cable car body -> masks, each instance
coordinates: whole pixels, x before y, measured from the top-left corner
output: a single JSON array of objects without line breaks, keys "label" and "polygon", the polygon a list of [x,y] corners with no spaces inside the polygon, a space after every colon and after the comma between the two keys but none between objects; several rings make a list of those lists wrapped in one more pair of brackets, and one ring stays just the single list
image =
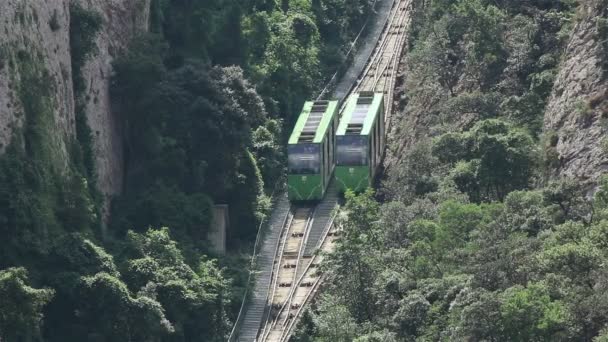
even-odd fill
[{"label": "cable car body", "polygon": [[350,96],[343,112],[336,134],[336,161],[335,176],[338,189],[343,193],[348,189],[358,192],[364,191],[371,186],[380,165],[385,145],[385,116],[384,97],[383,93],[361,92]]},{"label": "cable car body", "polygon": [[288,196],[291,201],[318,201],[323,199],[334,170],[335,162],[335,134],[338,124],[338,114],[339,106],[338,101],[311,101],[305,103],[288,142]]}]

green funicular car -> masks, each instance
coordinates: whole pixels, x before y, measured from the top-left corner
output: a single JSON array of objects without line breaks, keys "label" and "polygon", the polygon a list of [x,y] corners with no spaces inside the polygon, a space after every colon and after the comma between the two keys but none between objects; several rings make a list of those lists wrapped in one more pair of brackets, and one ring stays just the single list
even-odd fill
[{"label": "green funicular car", "polygon": [[337,101],[316,101],[305,103],[288,143],[288,196],[291,201],[317,201],[323,198],[328,185],[331,179],[335,163],[334,157],[335,153],[335,133],[338,123],[338,110],[339,106]]},{"label": "green funicular car", "polygon": [[383,93],[362,92],[351,95],[348,100],[340,121],[336,135],[337,142],[336,165],[335,176],[338,188],[342,193],[349,189],[357,192],[362,192],[371,186],[382,159],[385,144],[384,97]]}]

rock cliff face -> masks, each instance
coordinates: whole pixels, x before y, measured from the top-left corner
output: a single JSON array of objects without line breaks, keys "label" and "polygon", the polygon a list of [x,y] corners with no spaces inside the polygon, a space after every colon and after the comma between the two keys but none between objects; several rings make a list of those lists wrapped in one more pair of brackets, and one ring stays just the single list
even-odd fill
[{"label": "rock cliff face", "polygon": [[592,188],[600,175],[608,169],[608,140],[606,136],[608,119],[608,78],[602,65],[608,57],[602,46],[602,41],[608,38],[601,35],[598,29],[600,24],[598,21],[607,9],[599,3],[603,1],[589,1],[582,5],[578,15],[580,19],[574,28],[563,59],[546,111],[544,120],[545,132],[553,137],[549,147],[554,149],[553,160],[553,176],[575,177],[585,182]]},{"label": "rock cliff face", "polygon": [[109,90],[112,71],[111,62],[133,37],[147,28],[149,12],[149,0],[88,0],[89,8],[101,14],[103,18],[103,27],[97,38],[98,51],[93,57],[89,59],[83,70],[83,75],[86,81],[86,97],[87,101],[86,112],[88,120],[93,136],[98,186],[105,198],[104,217],[108,214],[109,198],[121,191],[123,182],[123,147],[122,132],[118,113],[112,108]]},{"label": "rock cliff face", "polygon": [[[75,131],[74,95],[70,51],[70,0],[1,0],[0,5],[0,152],[9,144],[13,135],[23,122],[22,105],[17,92],[22,70],[13,63],[24,53],[34,56],[36,67],[48,73],[50,84],[56,136],[66,157],[69,138],[73,136]],[[82,71],[86,86],[86,116],[92,132],[98,177],[98,185],[106,200],[104,211],[107,215],[107,199],[121,190],[123,170],[122,135],[117,113],[112,108],[109,93],[112,60],[138,32],[147,29],[149,0],[77,0],[82,7],[97,12],[103,19],[102,27],[96,38],[97,50],[88,60]]]},{"label": "rock cliff face", "polygon": [[26,0],[2,0],[0,4],[0,143],[3,149],[10,141],[15,129],[21,126],[23,118],[23,108],[19,98],[17,89],[22,76],[16,62],[20,58],[26,54],[36,57],[36,64],[45,69],[53,84],[47,85],[54,88],[52,99],[57,136],[63,146],[62,150],[66,151],[66,138],[74,133],[74,103],[71,76],[69,33],[69,0],[40,1]]}]

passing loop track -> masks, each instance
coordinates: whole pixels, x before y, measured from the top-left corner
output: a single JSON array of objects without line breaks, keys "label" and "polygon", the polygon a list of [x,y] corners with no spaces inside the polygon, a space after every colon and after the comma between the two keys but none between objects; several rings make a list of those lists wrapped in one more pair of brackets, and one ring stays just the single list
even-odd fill
[{"label": "passing loop track", "polygon": [[[304,257],[301,252],[303,240],[292,241],[289,235],[293,228],[289,225],[285,225],[286,239],[282,246],[293,246],[288,250],[284,247],[280,247],[277,255],[281,255],[275,265],[274,272],[274,292],[269,296],[270,312],[258,337],[258,341],[277,342],[287,342],[293,332],[306,304],[310,301],[318,289],[323,277],[317,268],[322,262],[325,254],[333,250],[335,241],[339,234],[339,228],[334,225],[335,212],[333,212],[323,231],[322,238],[318,241],[315,254]],[[372,55],[358,80],[353,86],[349,94],[364,91],[383,92],[385,96],[386,120],[390,124],[394,89],[398,66],[407,38],[408,31],[411,20],[410,11],[412,0],[396,0],[389,16],[381,37],[376,46]],[[294,247],[300,248],[300,253],[296,255]],[[306,229],[310,229],[311,224],[304,225]],[[309,234],[304,231],[303,236]]]}]

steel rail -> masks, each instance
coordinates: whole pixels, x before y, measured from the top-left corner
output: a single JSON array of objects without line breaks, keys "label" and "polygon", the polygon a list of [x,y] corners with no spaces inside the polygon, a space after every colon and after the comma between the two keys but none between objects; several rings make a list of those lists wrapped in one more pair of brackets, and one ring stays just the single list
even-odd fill
[{"label": "steel rail", "polygon": [[[411,2],[407,0],[401,0],[397,5],[392,16],[374,59],[369,65],[356,90],[363,88],[368,91],[375,91],[375,88],[382,78],[387,78],[383,75],[387,69],[398,56],[395,52],[405,35],[404,27],[408,16],[407,8]],[[370,88],[369,84],[370,80],[374,79]],[[385,57],[388,49],[388,61]]]},{"label": "steel rail", "polygon": [[[314,214],[317,208],[312,208],[309,212],[307,218],[307,223],[306,221],[304,236],[299,239],[300,240],[298,248],[298,256],[296,260],[296,265],[290,289],[286,299],[280,309],[279,314],[272,322],[269,328],[268,324],[270,320],[269,318],[264,325],[264,328],[261,334],[261,340],[264,341],[277,323],[280,313],[290,299],[295,288],[295,285],[297,281],[297,272],[304,249],[306,236],[314,219]],[[279,280],[282,267],[282,258],[284,253],[285,245],[282,246],[281,255],[277,264],[276,274],[272,277],[277,281]],[[272,308],[274,300],[274,294],[276,294],[276,281],[274,286],[273,296],[269,302]],[[286,244],[291,231],[291,225],[285,233],[286,238],[284,243]]]},{"label": "steel rail", "polygon": [[[383,53],[387,43],[390,35],[390,29],[392,26],[398,12],[394,11],[395,3],[393,3],[393,12],[389,17],[386,23],[380,40],[374,49],[372,56],[363,71],[355,85],[353,89],[349,93],[357,92],[370,75],[375,75],[375,71],[378,67],[381,60],[381,56]],[[396,4],[397,8],[401,2]]]},{"label": "steel rail", "polygon": [[[391,98],[392,90],[390,86],[391,81],[394,79],[395,69],[397,65],[399,54],[398,52],[396,54],[395,49],[399,51],[399,47],[405,34],[400,34],[395,45],[392,52],[390,58],[384,66],[380,75],[375,78],[372,88],[375,91],[381,79],[384,78],[383,90],[389,99]],[[393,31],[393,35],[399,33],[403,27],[407,19],[407,15],[403,14],[399,19],[396,31],[397,32]],[[386,70],[390,70],[390,74],[385,76]],[[402,7],[397,10],[402,12]],[[387,80],[389,81],[387,85]]]},{"label": "steel rail", "polygon": [[319,94],[316,99],[317,102],[322,98],[329,89],[330,85],[335,82],[340,72],[341,68],[345,66],[348,59],[354,50],[354,49],[362,35],[368,25],[370,20],[374,13],[373,10],[375,7],[378,0],[374,0],[371,6],[372,11],[367,17],[365,22],[355,38],[351,43],[344,60]]},{"label": "steel rail", "polygon": [[[297,310],[297,311],[291,320],[288,326],[284,328],[281,335],[280,342],[287,341],[291,334],[291,332],[301,313],[311,296],[316,290],[322,279],[322,275],[319,275],[316,279],[313,285],[310,289],[306,294],[303,301]],[[313,258],[300,278],[298,286],[301,282],[301,281],[306,278],[307,273],[308,273],[317,259],[322,257],[318,252],[323,250],[323,246],[331,245],[332,241],[328,241],[327,239],[332,229],[334,220],[338,213],[334,213],[331,219],[328,223],[322,239],[318,245],[317,253]],[[316,269],[315,272],[319,272]]]},{"label": "steel rail", "polygon": [[[306,244],[307,238],[314,219],[317,207],[315,207],[312,212],[311,217],[306,227],[304,235],[300,241],[300,243],[297,260],[296,262],[296,266],[294,270],[293,281],[294,286],[290,287],[290,292],[288,295],[288,300],[284,304],[284,306],[290,307],[292,303],[294,293],[297,288],[298,278],[298,271],[301,266],[301,262]],[[282,324],[285,324],[286,317]]]},{"label": "steel rail", "polygon": [[[236,337],[236,332],[240,327],[240,323],[242,320],[248,296],[251,291],[250,287],[251,288],[257,255],[259,251],[261,240],[263,233],[263,227],[270,215],[269,214],[261,220],[256,234],[256,238],[250,262],[250,268],[248,277],[247,281],[247,285],[244,293],[239,311],[237,315],[237,318],[229,336],[228,342],[233,342]],[[276,194],[279,188],[283,186],[283,181],[279,180],[275,185],[271,194],[270,197],[272,201],[276,200]]]},{"label": "steel rail", "polygon": [[[380,73],[376,72],[374,76],[375,76],[375,80],[372,87],[374,91],[381,78],[383,78],[385,72],[391,65],[391,75],[389,75],[389,79],[392,79],[394,71],[394,61],[398,61],[398,54],[394,50],[399,47],[405,34],[399,34],[401,30],[404,26],[407,17],[408,17],[406,13],[401,13],[401,17],[400,15],[396,27],[393,31],[389,32],[389,36],[399,35],[398,36],[397,44],[392,47],[392,51],[390,56],[390,60],[385,64]],[[396,9],[395,15],[399,14],[399,12],[404,12],[405,7],[400,7]],[[388,46],[388,41],[391,39],[387,39],[385,47]],[[383,50],[382,55],[387,51]],[[384,88],[386,88],[386,84],[385,82]]]},{"label": "steel rail", "polygon": [[[290,215],[288,221],[284,225],[282,229],[284,233],[279,240],[278,250],[273,259],[273,265],[278,265],[280,271],[280,267],[282,260],[286,243],[288,238],[289,232],[293,223],[295,215],[295,211],[292,206],[290,209]],[[271,292],[269,287],[267,303],[270,303],[269,312],[264,319],[263,317],[264,327],[266,327],[271,315],[272,311],[272,304],[277,291],[277,286],[279,279],[279,272],[273,272],[271,278],[271,282],[268,286],[273,288]]]},{"label": "steel rail", "polygon": [[404,12],[407,12],[406,19],[403,29],[404,31],[401,37],[401,40],[398,44],[396,56],[395,60],[393,61],[394,65],[391,73],[389,89],[388,88],[389,94],[388,102],[386,108],[386,110],[389,115],[386,115],[385,118],[386,127],[390,127],[391,120],[392,116],[392,109],[394,101],[394,97],[395,85],[398,71],[399,63],[403,54],[408,36],[407,33],[412,20],[411,14],[413,3],[414,2],[410,0]]},{"label": "steel rail", "polygon": [[[353,83],[350,88],[346,93],[344,99],[348,98],[348,96],[354,92],[356,92],[364,76],[368,73],[371,62],[377,55],[378,50],[380,45],[385,38],[385,33],[389,25],[389,20],[392,14],[389,14],[385,19],[383,26],[382,33],[380,34],[380,38],[377,43],[373,50],[369,60],[359,74],[357,78]],[[392,0],[391,11],[395,8],[396,0]],[[346,100],[341,105],[340,112],[342,112],[346,104]]]},{"label": "steel rail", "polygon": [[[296,291],[300,286],[305,278],[310,276],[309,272],[316,260],[321,256],[315,255],[308,264],[303,272],[294,283],[289,294],[290,298],[290,302],[295,297]],[[291,325],[285,324],[289,318],[289,312],[291,309],[291,304],[286,306],[287,300],[281,308],[277,316],[277,320],[274,322],[273,326],[269,331],[265,331],[265,333],[259,341],[266,341],[269,335],[272,330],[276,325],[282,313],[287,309],[287,314],[282,325],[281,332],[281,336],[284,336],[283,332],[287,330],[284,330]],[[328,235],[331,230],[333,226],[333,222],[336,216],[336,213],[334,213],[325,228],[321,239],[317,245],[317,250],[321,250],[327,240]],[[297,310],[298,314],[299,313],[304,304],[304,301]],[[297,313],[292,319],[297,317]],[[305,296],[308,297],[308,294]]]},{"label": "steel rail", "polygon": [[[381,39],[377,45],[373,54],[371,58],[363,72],[363,76],[369,75],[372,68],[375,65],[380,61],[380,57],[384,51],[390,35],[390,29],[392,26],[398,12],[399,11],[393,11],[393,13],[389,16],[389,20],[385,23],[385,27],[381,36]],[[355,88],[352,92],[356,92],[358,88]],[[396,5],[398,9],[398,7],[401,2]],[[393,8],[395,8],[395,3],[393,3]]]}]

